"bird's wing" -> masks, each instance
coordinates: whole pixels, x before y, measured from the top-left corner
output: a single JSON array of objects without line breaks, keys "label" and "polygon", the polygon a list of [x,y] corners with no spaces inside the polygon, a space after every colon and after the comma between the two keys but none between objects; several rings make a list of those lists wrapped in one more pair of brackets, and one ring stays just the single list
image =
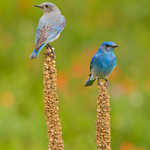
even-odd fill
[{"label": "bird's wing", "polygon": [[96,55],[95,54],[92,58],[90,65],[90,73],[92,71],[93,67],[94,64],[96,59]]},{"label": "bird's wing", "polygon": [[39,48],[43,43],[47,43],[53,41],[53,39],[55,39],[60,32],[64,29],[65,25],[65,19],[63,15],[61,18],[61,21],[58,23],[57,24],[57,20],[51,23],[50,25],[48,24],[42,26],[38,26],[36,32],[36,39],[35,43],[36,43],[35,49],[39,49]]},{"label": "bird's wing", "polygon": [[39,27],[38,25],[36,32],[36,38],[35,45],[36,43],[35,48],[37,51],[43,43],[47,40],[48,36],[47,37],[47,32],[49,32],[50,28],[49,27],[45,25],[46,26]]},{"label": "bird's wing", "polygon": [[64,16],[60,16],[62,17],[58,20],[56,19],[53,24],[55,25],[51,26],[53,27],[51,28],[59,33],[63,30],[66,24],[66,21]]},{"label": "bird's wing", "polygon": [[99,66],[99,69],[101,69],[104,70],[102,69],[106,66],[104,66],[105,64],[104,63],[104,59],[103,54],[99,53],[96,53],[93,57],[90,64],[90,71],[91,73],[94,67],[95,66]]},{"label": "bird's wing", "polygon": [[56,38],[57,40],[57,38],[59,35],[63,30],[66,24],[64,16],[61,16],[61,18],[58,22],[56,18],[55,23],[53,23],[52,27],[51,25],[51,30],[48,31],[48,37],[46,43],[48,43],[54,41]]}]

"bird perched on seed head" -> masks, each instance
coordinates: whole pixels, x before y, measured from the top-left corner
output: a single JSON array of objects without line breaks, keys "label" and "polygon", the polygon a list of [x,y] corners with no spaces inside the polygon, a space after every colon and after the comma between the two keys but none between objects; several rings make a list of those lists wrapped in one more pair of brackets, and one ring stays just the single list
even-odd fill
[{"label": "bird perched on seed head", "polygon": [[85,84],[85,86],[91,86],[96,79],[98,79],[98,85],[100,80],[100,79],[104,79],[108,83],[107,77],[111,74],[113,70],[116,66],[116,57],[114,53],[114,49],[119,46],[113,42],[109,42],[111,41],[107,42],[103,42],[102,44],[95,55],[93,57],[90,64],[90,74],[88,79]]},{"label": "bird perched on seed head", "polygon": [[35,48],[30,57],[32,59],[37,57],[40,52],[43,48],[45,46],[49,43],[50,43],[57,39],[60,35],[60,34],[63,30],[65,26],[65,18],[62,14],[61,16],[61,12],[58,7],[54,4],[49,2],[46,2],[39,5],[34,5],[34,6],[39,8],[43,10],[44,13],[42,17],[40,18],[39,23],[36,30],[35,47]]}]

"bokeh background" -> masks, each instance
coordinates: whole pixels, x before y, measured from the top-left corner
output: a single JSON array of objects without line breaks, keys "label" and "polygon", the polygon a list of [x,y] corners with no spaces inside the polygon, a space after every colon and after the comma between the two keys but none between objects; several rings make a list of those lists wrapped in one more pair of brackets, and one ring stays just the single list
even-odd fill
[{"label": "bokeh background", "polygon": [[[150,0],[144,0],[140,1],[132,0],[112,0],[108,1],[100,0],[51,0],[61,9],[67,20],[67,25],[60,38],[52,44],[56,49],[58,76],[58,92],[60,103],[60,111],[61,121],[63,128],[63,137],[65,144],[65,150],[96,150],[96,139],[95,135],[96,115],[96,108],[97,88],[96,84],[90,88],[85,88],[83,85],[89,74],[89,63],[92,56],[95,53],[102,42],[110,40],[115,42],[120,46],[116,51],[118,61],[118,65],[110,78],[111,86],[110,90],[111,98],[112,150],[150,150],[150,68]],[[33,7],[33,4],[39,4],[44,0],[6,0],[1,2],[0,7],[0,150],[46,150],[48,142],[47,135],[46,125],[44,117],[43,106],[43,51],[40,55],[38,59],[32,61],[28,58],[34,47],[34,43],[35,29],[37,25],[39,17],[42,15],[42,11]]]}]

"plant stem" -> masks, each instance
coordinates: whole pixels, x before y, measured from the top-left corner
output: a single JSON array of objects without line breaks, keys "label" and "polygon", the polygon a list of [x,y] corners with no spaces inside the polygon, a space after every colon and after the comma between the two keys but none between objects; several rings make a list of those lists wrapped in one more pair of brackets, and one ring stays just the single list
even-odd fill
[{"label": "plant stem", "polygon": [[110,125],[110,97],[107,91],[106,85],[104,83],[100,83],[100,85],[98,85],[98,90],[97,107],[97,114],[96,131],[96,138],[97,146],[97,150],[111,150],[111,142]]},{"label": "plant stem", "polygon": [[47,47],[46,51],[45,52],[45,59],[43,68],[44,78],[44,91],[43,89],[44,95],[44,108],[46,121],[47,125],[48,133],[48,137],[49,141],[48,150],[64,150],[64,144],[62,138],[62,129],[59,117],[59,103],[56,91],[56,87],[57,73],[55,62],[55,55],[50,48]]}]

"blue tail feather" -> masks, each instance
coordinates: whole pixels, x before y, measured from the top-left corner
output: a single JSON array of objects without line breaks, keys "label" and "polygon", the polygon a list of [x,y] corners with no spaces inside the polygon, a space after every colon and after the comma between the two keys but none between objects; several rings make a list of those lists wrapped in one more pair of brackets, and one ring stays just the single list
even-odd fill
[{"label": "blue tail feather", "polygon": [[32,59],[37,58],[37,57],[43,48],[46,44],[42,44],[38,50],[34,49],[30,57],[30,59]]},{"label": "blue tail feather", "polygon": [[94,83],[95,79],[93,80],[92,80],[89,78],[86,82],[84,86],[87,86],[85,87],[90,86]]}]

